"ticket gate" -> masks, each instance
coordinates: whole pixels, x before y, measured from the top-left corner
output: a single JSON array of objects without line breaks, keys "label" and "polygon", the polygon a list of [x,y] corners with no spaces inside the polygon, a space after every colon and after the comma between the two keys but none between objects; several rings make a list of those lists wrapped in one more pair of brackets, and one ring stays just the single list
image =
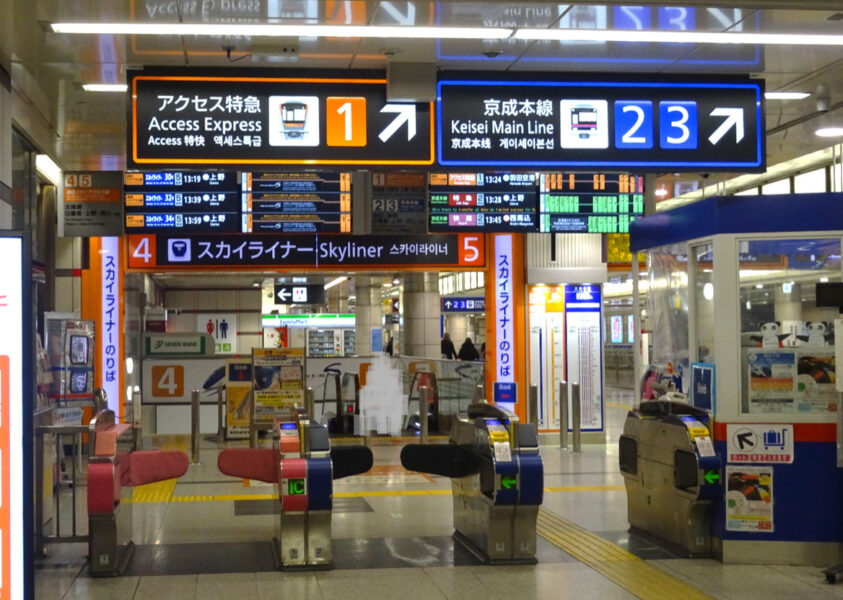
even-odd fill
[{"label": "ticket gate", "polygon": [[627,492],[630,532],[659,540],[681,554],[691,557],[709,556],[711,552],[711,517],[713,501],[722,497],[720,458],[715,453],[711,438],[712,426],[709,414],[705,411],[675,400],[655,400],[641,403],[640,409],[629,411],[619,443],[619,461]]},{"label": "ticket gate", "polygon": [[188,456],[180,450],[169,450],[126,452],[118,452],[118,439],[132,433],[131,425],[117,423],[114,412],[105,408],[99,411],[89,425],[89,462],[87,480],[87,505],[89,525],[89,567],[91,576],[115,576],[121,573],[130,560],[134,547],[132,540],[132,504],[130,500],[134,486],[180,477],[187,471],[189,464]]},{"label": "ticket gate", "polygon": [[448,445],[409,445],[402,449],[401,457],[402,465],[410,470],[447,476],[452,479],[454,538],[481,560],[489,564],[536,564],[536,520],[543,497],[543,465],[539,453],[537,429],[534,424],[521,424],[515,414],[490,404],[479,403],[468,406],[468,418],[453,421]]},{"label": "ticket gate", "polygon": [[366,472],[371,468],[373,461],[371,449],[361,446],[331,446],[327,426],[314,425],[306,415],[298,414],[293,420],[274,423],[273,448],[231,448],[223,450],[217,459],[220,472],[234,477],[254,479],[275,484],[281,507],[280,519],[276,523],[276,535],[273,540],[276,565],[283,570],[309,570],[333,568],[331,530],[333,480]]}]

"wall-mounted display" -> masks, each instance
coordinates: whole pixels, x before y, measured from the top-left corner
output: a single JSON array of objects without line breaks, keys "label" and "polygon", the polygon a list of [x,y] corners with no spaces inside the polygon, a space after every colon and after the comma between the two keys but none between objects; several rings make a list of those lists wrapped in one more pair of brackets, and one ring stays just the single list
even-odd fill
[{"label": "wall-mounted display", "polygon": [[629,233],[629,223],[644,213],[644,177],[622,174],[590,173],[542,173],[539,177],[540,200],[539,205],[540,232],[561,233]]}]

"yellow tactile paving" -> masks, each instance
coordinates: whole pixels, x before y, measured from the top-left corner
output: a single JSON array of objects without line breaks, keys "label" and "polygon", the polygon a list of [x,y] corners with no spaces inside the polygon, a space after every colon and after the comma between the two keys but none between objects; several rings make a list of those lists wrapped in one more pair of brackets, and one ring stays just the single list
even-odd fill
[{"label": "yellow tactile paving", "polygon": [[621,491],[625,490],[625,485],[594,485],[592,486],[551,486],[543,488],[545,492],[577,492],[600,491],[600,492],[607,491]]},{"label": "yellow tactile paving", "polygon": [[176,479],[170,479],[135,487],[133,491],[132,500],[133,503],[168,502],[172,497],[173,492],[178,480]]},{"label": "yellow tactile paving", "polygon": [[639,598],[646,600],[673,600],[679,598],[686,600],[704,600],[712,598],[676,578],[662,571],[616,545],[542,508],[539,512],[537,524],[537,533],[581,562],[587,565]]},{"label": "yellow tactile paving", "polygon": [[631,410],[635,407],[629,404],[624,404],[609,402],[605,402],[604,405],[605,406],[612,408],[627,410]]}]

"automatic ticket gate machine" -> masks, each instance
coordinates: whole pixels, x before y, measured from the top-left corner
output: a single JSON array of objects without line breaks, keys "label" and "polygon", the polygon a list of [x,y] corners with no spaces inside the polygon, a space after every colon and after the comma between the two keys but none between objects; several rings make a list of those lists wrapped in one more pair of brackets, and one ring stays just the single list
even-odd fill
[{"label": "automatic ticket gate machine", "polygon": [[293,419],[274,423],[274,446],[270,448],[228,448],[219,453],[218,466],[221,472],[231,476],[254,479],[275,484],[281,507],[280,519],[276,523],[276,535],[273,542],[276,564],[283,570],[312,570],[333,568],[331,530],[333,480],[366,472],[374,464],[370,448],[359,446],[347,446],[331,447],[327,427],[312,423],[306,415],[299,413]]},{"label": "automatic ticket gate machine", "polygon": [[534,564],[536,560],[536,520],[543,497],[543,466],[539,451],[536,425],[521,424],[515,414],[490,404],[478,403],[468,407],[468,419],[454,420],[448,445],[409,445],[402,449],[402,465],[407,469],[446,476],[452,479],[453,500],[454,538],[484,562],[491,564]]},{"label": "automatic ticket gate machine", "polygon": [[180,450],[163,450],[128,452],[118,451],[118,441],[133,433],[131,425],[117,423],[114,412],[104,408],[98,412],[89,425],[89,461],[87,479],[87,507],[89,523],[89,566],[91,575],[95,577],[120,575],[131,559],[134,547],[132,540],[132,487],[179,477],[187,471],[189,464],[188,456]]},{"label": "automatic ticket gate machine", "polygon": [[711,517],[713,501],[722,498],[721,463],[712,446],[712,423],[709,413],[683,402],[664,400],[641,402],[640,409],[629,411],[619,443],[619,461],[627,493],[630,531],[660,540],[679,552],[691,558],[711,555]]}]

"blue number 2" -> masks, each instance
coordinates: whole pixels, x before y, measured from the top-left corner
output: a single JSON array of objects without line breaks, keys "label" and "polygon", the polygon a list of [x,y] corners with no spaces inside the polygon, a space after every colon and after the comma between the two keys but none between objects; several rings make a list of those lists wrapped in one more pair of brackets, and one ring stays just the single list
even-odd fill
[{"label": "blue number 2", "polygon": [[697,109],[696,102],[690,101],[663,101],[659,103],[660,135],[660,147],[666,149],[696,149],[698,144],[697,139]]},{"label": "blue number 2", "polygon": [[614,106],[615,120],[615,148],[648,149],[653,147],[653,105],[651,101],[617,101]]}]

